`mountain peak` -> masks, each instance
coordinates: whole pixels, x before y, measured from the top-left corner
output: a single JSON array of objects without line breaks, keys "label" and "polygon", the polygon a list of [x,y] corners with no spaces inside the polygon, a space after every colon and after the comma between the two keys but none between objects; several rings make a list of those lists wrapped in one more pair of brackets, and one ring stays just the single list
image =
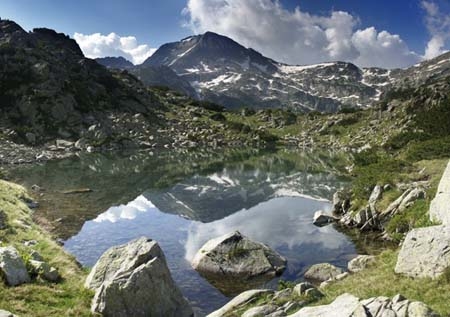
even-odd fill
[{"label": "mountain peak", "polygon": [[128,60],[121,56],[116,57],[110,56],[106,57],[103,57],[94,59],[98,62],[98,63],[108,68],[119,69],[130,69],[134,67],[134,65]]}]

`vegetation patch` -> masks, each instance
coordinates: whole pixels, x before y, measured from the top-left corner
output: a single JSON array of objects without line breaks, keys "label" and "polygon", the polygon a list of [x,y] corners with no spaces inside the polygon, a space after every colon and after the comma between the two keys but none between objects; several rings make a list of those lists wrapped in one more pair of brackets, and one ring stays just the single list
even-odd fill
[{"label": "vegetation patch", "polygon": [[[20,316],[58,316],[93,316],[90,312],[90,303],[93,295],[91,291],[84,289],[83,285],[87,272],[79,267],[75,259],[64,251],[48,234],[42,231],[31,219],[31,212],[25,203],[29,198],[24,188],[4,181],[0,180],[0,209],[7,213],[8,225],[6,229],[0,231],[1,246],[14,246],[26,261],[29,253],[33,249],[40,253],[50,265],[56,267],[62,276],[62,280],[57,284],[36,280],[31,283],[13,287],[9,287],[2,283],[0,287],[0,308],[10,311]],[[37,245],[33,247],[28,247],[23,244],[23,241],[37,240]]]}]

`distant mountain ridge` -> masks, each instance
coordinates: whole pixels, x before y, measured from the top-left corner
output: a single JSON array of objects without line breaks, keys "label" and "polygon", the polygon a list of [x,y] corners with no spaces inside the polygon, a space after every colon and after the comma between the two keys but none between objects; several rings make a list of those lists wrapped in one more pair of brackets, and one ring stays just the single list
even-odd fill
[{"label": "distant mountain ridge", "polygon": [[104,57],[95,59],[98,63],[110,69],[126,70],[133,74],[145,84],[149,86],[165,86],[191,97],[198,98],[197,93],[187,80],[177,75],[170,67],[164,66],[141,66],[137,67],[123,57]]},{"label": "distant mountain ridge", "polygon": [[398,69],[392,70],[377,68],[360,68],[353,64],[345,62],[330,62],[313,65],[297,66],[283,64],[266,57],[250,48],[246,48],[230,38],[210,32],[204,34],[192,36],[177,42],[169,43],[162,46],[138,68],[152,66],[168,66],[180,77],[190,83],[196,90],[200,98],[219,103],[231,108],[246,106],[258,108],[287,108],[299,111],[316,111],[334,112],[344,107],[368,107],[380,99],[381,95],[392,87],[401,86],[405,84],[421,84],[431,75],[427,70],[432,68],[433,73],[440,69],[444,75],[449,73],[450,63],[448,55],[434,60],[428,61],[405,70]]}]

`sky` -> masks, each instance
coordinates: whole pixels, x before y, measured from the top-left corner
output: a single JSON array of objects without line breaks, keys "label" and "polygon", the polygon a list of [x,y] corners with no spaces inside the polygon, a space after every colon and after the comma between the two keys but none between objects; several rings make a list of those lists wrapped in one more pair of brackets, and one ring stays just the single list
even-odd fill
[{"label": "sky", "polygon": [[0,0],[0,18],[14,20],[27,30],[37,27],[47,27],[69,35],[77,41],[86,56],[93,58],[107,56],[122,56],[136,64],[142,63],[162,44],[176,41],[191,35],[212,31],[232,38],[246,47],[252,47],[267,56],[281,62],[300,65],[340,60],[354,63],[362,67],[376,66],[389,68],[406,67],[441,54],[450,49],[450,0],[379,0],[375,1],[349,0],[166,0],[86,0],[68,1],[46,0]]}]

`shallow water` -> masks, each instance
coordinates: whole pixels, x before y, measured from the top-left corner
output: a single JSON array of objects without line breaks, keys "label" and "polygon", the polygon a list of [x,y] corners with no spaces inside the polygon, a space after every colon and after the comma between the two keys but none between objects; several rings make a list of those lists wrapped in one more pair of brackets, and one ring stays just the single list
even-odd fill
[{"label": "shallow water", "polygon": [[[137,153],[120,156],[84,156],[65,161],[48,163],[42,166],[22,169],[14,172],[25,185],[36,183],[44,188],[43,205],[38,212],[55,224],[65,241],[65,248],[75,256],[85,266],[91,267],[104,251],[112,246],[125,243],[142,235],[157,240],[163,249],[173,277],[184,294],[192,304],[199,315],[203,315],[223,305],[230,299],[190,268],[190,261],[201,246],[208,240],[236,230],[256,241],[265,243],[288,259],[288,267],[280,278],[293,281],[301,280],[305,270],[313,264],[327,261],[344,268],[349,260],[356,255],[355,247],[348,237],[330,226],[318,228],[311,224],[315,210],[327,210],[331,207],[328,201],[335,190],[343,185],[343,181],[335,175],[331,162],[334,157],[316,153],[283,152],[273,153],[245,153],[236,152],[219,154],[161,153]],[[61,194],[64,189],[92,187],[93,193],[70,195]],[[277,287],[277,278],[268,283],[263,287]]]}]

